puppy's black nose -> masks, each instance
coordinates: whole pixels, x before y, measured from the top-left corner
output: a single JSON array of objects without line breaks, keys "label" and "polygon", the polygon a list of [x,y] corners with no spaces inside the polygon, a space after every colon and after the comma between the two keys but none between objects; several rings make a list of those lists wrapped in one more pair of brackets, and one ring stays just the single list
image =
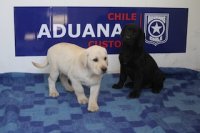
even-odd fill
[{"label": "puppy's black nose", "polygon": [[106,67],[102,67],[101,69],[104,74],[107,70],[107,68]]}]

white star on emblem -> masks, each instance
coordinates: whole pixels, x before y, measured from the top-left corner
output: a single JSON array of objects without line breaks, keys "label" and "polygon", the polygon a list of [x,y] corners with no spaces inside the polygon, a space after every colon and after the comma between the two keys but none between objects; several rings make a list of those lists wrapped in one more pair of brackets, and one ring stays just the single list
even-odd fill
[{"label": "white star on emblem", "polygon": [[153,34],[157,32],[158,33],[160,34],[160,30],[162,27],[163,26],[159,26],[157,22],[155,25],[156,26],[152,26],[153,30]]}]

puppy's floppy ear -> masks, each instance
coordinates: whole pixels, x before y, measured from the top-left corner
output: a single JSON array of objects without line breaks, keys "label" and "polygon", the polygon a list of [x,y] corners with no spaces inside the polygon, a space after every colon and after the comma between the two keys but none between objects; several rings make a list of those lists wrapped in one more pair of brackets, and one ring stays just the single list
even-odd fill
[{"label": "puppy's floppy ear", "polygon": [[124,33],[127,26],[128,25],[125,25],[122,30],[120,35],[123,39],[124,36]]},{"label": "puppy's floppy ear", "polygon": [[88,54],[87,50],[84,50],[80,55],[80,60],[81,64],[85,67],[87,66],[87,61],[88,63],[87,59],[88,61]]},{"label": "puppy's floppy ear", "polygon": [[144,48],[145,36],[145,35],[142,29],[139,29],[138,33],[139,32],[138,44],[139,48],[143,48],[142,49]]}]

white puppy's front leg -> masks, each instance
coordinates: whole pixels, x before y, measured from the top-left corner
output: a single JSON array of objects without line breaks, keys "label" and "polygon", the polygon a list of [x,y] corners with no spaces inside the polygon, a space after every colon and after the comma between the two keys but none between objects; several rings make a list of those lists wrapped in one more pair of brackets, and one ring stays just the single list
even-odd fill
[{"label": "white puppy's front leg", "polygon": [[94,112],[99,110],[99,107],[97,103],[99,93],[100,85],[98,84],[99,85],[91,86],[90,90],[90,94],[88,107],[88,111]]},{"label": "white puppy's front leg", "polygon": [[81,83],[77,81],[72,79],[72,85],[74,89],[75,93],[77,97],[77,99],[80,105],[81,104],[87,104],[88,102],[88,98],[85,96],[84,89],[81,84]]}]

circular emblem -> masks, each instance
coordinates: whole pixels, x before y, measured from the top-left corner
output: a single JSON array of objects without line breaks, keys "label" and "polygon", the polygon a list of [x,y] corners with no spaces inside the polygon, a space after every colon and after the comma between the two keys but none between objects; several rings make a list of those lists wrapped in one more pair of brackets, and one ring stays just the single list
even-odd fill
[{"label": "circular emblem", "polygon": [[148,26],[148,32],[150,35],[151,36],[157,38],[158,38],[164,34],[165,32],[165,27],[164,23],[160,20],[159,19],[155,19],[151,21]]}]

